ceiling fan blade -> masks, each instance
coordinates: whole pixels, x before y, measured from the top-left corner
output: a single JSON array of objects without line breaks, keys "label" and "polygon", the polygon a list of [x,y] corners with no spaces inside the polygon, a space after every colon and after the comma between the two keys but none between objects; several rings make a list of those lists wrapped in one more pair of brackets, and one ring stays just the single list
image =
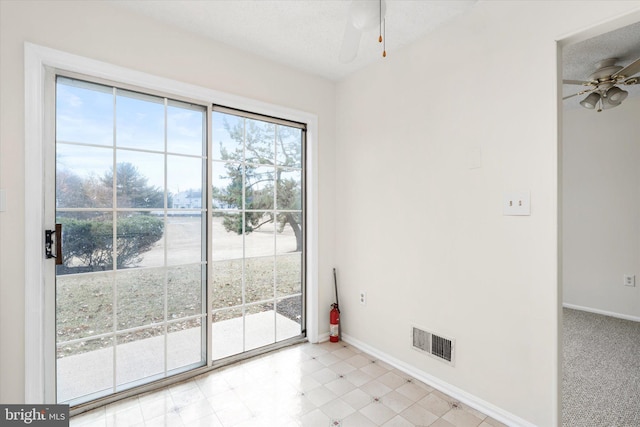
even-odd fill
[{"label": "ceiling fan blade", "polygon": [[573,97],[585,94],[593,91],[596,88],[589,88],[591,89],[586,89],[584,90],[569,96],[563,97],[563,100],[569,99]]},{"label": "ceiling fan blade", "polygon": [[590,83],[588,82],[576,80],[563,80],[563,84],[581,85],[587,85]]},{"label": "ceiling fan blade", "polygon": [[626,78],[630,77],[640,72],[640,58],[639,58],[633,62],[616,73],[611,77],[615,78],[619,76],[623,76],[625,78]]},{"label": "ceiling fan blade", "polygon": [[580,93],[575,93],[575,94],[567,96],[562,98],[564,100],[572,98],[576,96],[580,95]]},{"label": "ceiling fan blade", "polygon": [[368,31],[377,27],[385,16],[386,12],[386,0],[352,0],[349,10],[349,20],[356,29],[363,31]]},{"label": "ceiling fan blade", "polygon": [[348,63],[352,61],[356,58],[359,48],[361,36],[362,35],[361,31],[355,28],[349,19],[346,24],[344,34],[340,51],[339,58],[340,62],[344,63]]}]

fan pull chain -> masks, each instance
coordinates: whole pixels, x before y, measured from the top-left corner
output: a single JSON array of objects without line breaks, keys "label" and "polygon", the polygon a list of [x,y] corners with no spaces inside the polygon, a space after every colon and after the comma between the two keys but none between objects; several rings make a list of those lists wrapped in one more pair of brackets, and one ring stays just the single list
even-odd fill
[{"label": "fan pull chain", "polygon": [[379,43],[383,41],[382,32],[382,8],[381,3],[382,5],[382,0],[379,0],[379,9],[380,25],[380,29],[379,33],[380,33],[378,41]]},{"label": "fan pull chain", "polygon": [[383,41],[383,53],[382,55],[384,59],[386,56],[386,17],[383,21],[383,32],[384,36]]},{"label": "fan pull chain", "polygon": [[[379,43],[383,43],[383,52],[382,54],[383,58],[386,57],[386,19],[387,18],[383,19],[382,14],[382,0],[379,0],[379,6],[380,28],[380,34],[378,40]],[[384,33],[384,38],[383,36]]]}]

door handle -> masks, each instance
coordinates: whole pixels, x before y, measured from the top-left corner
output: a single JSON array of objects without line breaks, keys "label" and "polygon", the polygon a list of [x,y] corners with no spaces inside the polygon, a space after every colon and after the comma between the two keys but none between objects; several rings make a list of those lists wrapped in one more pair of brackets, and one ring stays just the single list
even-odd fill
[{"label": "door handle", "polygon": [[[45,255],[47,259],[54,258],[56,259],[56,265],[63,265],[62,248],[62,224],[56,224],[54,230],[45,230]],[[52,249],[54,241],[53,234],[55,234],[55,255]]]}]

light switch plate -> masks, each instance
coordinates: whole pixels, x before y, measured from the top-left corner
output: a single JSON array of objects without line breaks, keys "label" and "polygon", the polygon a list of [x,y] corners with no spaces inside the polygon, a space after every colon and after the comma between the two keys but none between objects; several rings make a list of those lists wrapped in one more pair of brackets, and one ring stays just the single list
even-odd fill
[{"label": "light switch plate", "polygon": [[531,214],[530,203],[530,191],[520,191],[518,192],[508,192],[504,194],[503,205],[503,215],[508,216],[527,216]]},{"label": "light switch plate", "polygon": [[624,286],[633,287],[637,286],[636,285],[635,280],[635,275],[628,275],[626,274],[623,276]]}]

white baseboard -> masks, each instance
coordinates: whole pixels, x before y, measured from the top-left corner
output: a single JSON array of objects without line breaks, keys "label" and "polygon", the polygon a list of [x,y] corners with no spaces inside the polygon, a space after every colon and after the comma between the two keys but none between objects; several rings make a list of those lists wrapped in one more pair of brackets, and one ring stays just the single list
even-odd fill
[{"label": "white baseboard", "polygon": [[563,303],[563,307],[566,308],[582,311],[603,315],[616,318],[638,322],[640,322],[640,317],[612,312],[588,307],[581,306],[565,303]]},{"label": "white baseboard", "polygon": [[354,346],[386,363],[434,388],[471,407],[510,427],[536,427],[535,425],[471,394],[424,372],[369,345],[349,335],[343,334],[342,339],[349,344]]},{"label": "white baseboard", "polygon": [[326,333],[318,334],[318,339],[317,343],[321,343],[329,340],[330,334],[329,332],[324,332]]}]

